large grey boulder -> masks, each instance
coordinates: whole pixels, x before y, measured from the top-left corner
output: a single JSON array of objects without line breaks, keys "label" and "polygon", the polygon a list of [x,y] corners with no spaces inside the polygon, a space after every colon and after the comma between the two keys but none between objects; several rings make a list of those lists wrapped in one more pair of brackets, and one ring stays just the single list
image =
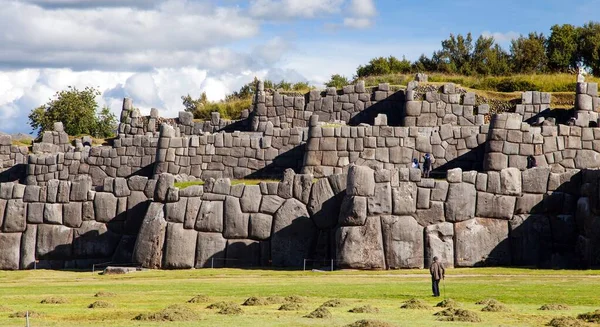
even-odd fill
[{"label": "large grey boulder", "polygon": [[364,226],[354,227],[342,227],[337,230],[336,237],[336,255],[337,263],[340,268],[361,269],[386,269],[381,227],[381,221],[379,217],[369,217]]},{"label": "large grey boulder", "polygon": [[89,259],[90,258],[110,258],[112,257],[120,239],[120,235],[108,230],[105,224],[100,223],[93,221],[86,221],[82,223],[80,228],[74,229],[73,250],[75,256],[79,258]]},{"label": "large grey boulder", "polygon": [[259,212],[261,201],[262,196],[259,185],[246,185],[242,196],[240,199],[241,208],[243,212],[250,213],[254,213]]},{"label": "large grey boulder", "polygon": [[269,215],[258,213],[250,214],[249,225],[249,238],[257,240],[265,240],[270,238],[272,226],[273,218],[271,215]]},{"label": "large grey boulder", "polygon": [[62,212],[63,216],[62,217],[63,222],[65,226],[73,228],[79,228],[82,223],[82,202],[69,202],[71,203],[64,204]]},{"label": "large grey boulder", "polygon": [[274,195],[265,195],[262,200],[259,211],[262,213],[270,214],[274,214],[281,206],[284,202],[285,200],[278,196]]},{"label": "large grey boulder", "polygon": [[509,221],[510,233],[510,240],[512,256],[512,264],[519,266],[532,266],[542,268],[549,268],[552,254],[552,235],[549,217],[545,215],[516,215]]},{"label": "large grey boulder", "polygon": [[175,179],[173,175],[163,173],[159,175],[155,186],[154,193],[154,200],[160,202],[165,202],[167,199],[167,195],[170,187],[174,186]]},{"label": "large grey boulder", "polygon": [[168,223],[167,227],[165,243],[164,264],[163,268],[172,269],[188,269],[194,267],[196,251],[197,239],[198,233],[192,229],[184,229],[183,224],[177,223]]},{"label": "large grey boulder", "polygon": [[508,221],[495,219],[481,218],[477,218],[459,222],[455,224],[455,265],[460,267],[507,265],[511,263],[510,248],[508,238]]},{"label": "large grey boulder", "polygon": [[127,197],[127,209],[125,225],[125,232],[130,235],[135,235],[137,234],[142,223],[150,202],[143,191],[132,191],[130,196]]},{"label": "large grey boulder", "polygon": [[348,173],[346,193],[349,195],[366,196],[370,196],[374,195],[375,187],[374,170],[366,166],[360,166],[352,165],[349,169]]},{"label": "large grey boulder", "polygon": [[196,251],[196,259],[195,268],[224,267],[225,261],[225,253],[227,241],[222,235],[221,233],[210,233],[198,232]]},{"label": "large grey boulder", "polygon": [[293,187],[294,197],[307,205],[308,202],[313,182],[313,175],[309,174],[298,174],[294,176],[294,185]]},{"label": "large grey boulder", "polygon": [[493,218],[504,219],[508,220],[512,218],[515,208],[516,197],[512,196],[500,195],[495,195],[491,193],[478,192],[477,207],[476,214],[478,217]]},{"label": "large grey boulder", "polygon": [[522,180],[521,171],[517,168],[512,167],[501,170],[500,175],[500,180],[502,193],[506,195],[520,195],[522,192]]},{"label": "large grey boulder", "polygon": [[537,167],[530,169],[528,169],[522,172],[522,191],[526,193],[534,193],[541,194],[546,193],[548,185],[548,180],[550,173],[550,167]]},{"label": "large grey boulder", "polygon": [[181,197],[178,202],[173,202],[165,204],[165,218],[167,222],[179,223],[183,223],[185,218],[187,203],[189,199],[185,197]]},{"label": "large grey boulder", "polygon": [[376,183],[374,195],[368,198],[368,211],[369,215],[392,214],[392,192],[390,183]]},{"label": "large grey boulder", "polygon": [[410,215],[416,212],[417,196],[417,187],[415,183],[409,182],[400,182],[398,187],[393,188],[392,192],[393,210],[393,215]]},{"label": "large grey boulder", "polygon": [[421,226],[428,226],[434,224],[440,223],[445,221],[444,202],[436,201],[431,201],[429,209],[418,209],[415,217]]},{"label": "large grey boulder", "polygon": [[44,213],[44,223],[62,225],[63,223],[63,205],[59,203],[47,203],[45,204]]},{"label": "large grey boulder", "polygon": [[200,208],[196,222],[195,229],[201,232],[216,232],[220,233],[223,232],[223,201],[203,201]]},{"label": "large grey boulder", "polygon": [[117,203],[118,199],[111,193],[102,192],[98,192],[95,196],[94,201],[94,206],[96,221],[100,222],[107,223],[114,219],[116,216]]},{"label": "large grey boulder", "polygon": [[4,215],[4,220],[2,228],[3,232],[8,233],[14,233],[21,232],[25,231],[26,227],[27,205],[22,199],[12,199],[7,201],[5,210]]},{"label": "large grey boulder", "polygon": [[454,222],[458,222],[472,219],[475,215],[476,193],[475,185],[467,183],[450,183],[448,193],[447,200],[445,204],[445,216],[447,221]]},{"label": "large grey boulder", "polygon": [[232,239],[244,239],[248,238],[248,234],[249,214],[244,213],[242,212],[239,199],[231,196],[227,196],[225,201],[224,208],[224,229],[223,234],[225,238]]},{"label": "large grey boulder", "polygon": [[194,229],[200,209],[202,202],[201,197],[191,197],[187,199],[187,203],[184,220],[184,228],[189,229]]},{"label": "large grey boulder", "polygon": [[161,268],[162,266],[163,248],[167,223],[165,219],[164,206],[162,203],[154,202],[150,204],[140,229],[134,250],[133,257],[133,261],[142,265],[142,267],[149,268]]},{"label": "large grey boulder", "polygon": [[73,230],[61,225],[56,225],[42,224],[38,226],[37,234],[36,257],[37,259],[48,260],[62,260],[71,259],[72,255],[73,234]]},{"label": "large grey boulder", "polygon": [[227,240],[226,256],[227,256],[226,266],[233,267],[256,267],[260,265],[260,242],[255,240],[240,239],[240,240]]},{"label": "large grey boulder", "polygon": [[[46,203],[37,202],[35,203],[28,203],[27,208],[27,215],[26,222],[29,224],[39,224],[43,223],[43,215],[45,204]],[[0,214],[3,214],[2,207],[2,201],[6,201],[4,200],[0,200]],[[0,221],[2,220],[1,218]]]},{"label": "large grey boulder", "polygon": [[427,226],[425,229],[425,266],[428,267],[432,264],[433,257],[437,256],[446,268],[450,268],[454,267],[454,227],[452,223],[444,222],[438,224]]},{"label": "large grey boulder", "polygon": [[423,228],[412,216],[382,216],[381,220],[383,237],[383,241],[387,266],[392,269],[399,268],[424,268],[423,237]]},{"label": "large grey boulder", "polygon": [[18,270],[20,263],[21,233],[0,233],[0,270]]},{"label": "large grey boulder", "polygon": [[277,195],[285,199],[291,198],[293,195],[293,188],[294,176],[295,174],[293,170],[288,168],[284,171],[284,175],[281,182],[280,182],[278,186]]},{"label": "large grey boulder", "polygon": [[300,267],[303,263],[303,259],[310,258],[310,251],[316,239],[317,229],[310,217],[304,204],[295,199],[288,199],[279,209],[274,216],[273,225],[273,233],[271,239],[271,254],[273,266],[288,267]]},{"label": "large grey boulder", "polygon": [[125,197],[130,196],[131,192],[128,186],[127,180],[124,178],[115,178],[114,180],[113,193],[118,197]]},{"label": "large grey boulder", "polygon": [[339,205],[334,197],[335,195],[327,178],[320,179],[313,185],[308,204],[307,209],[316,225],[320,229],[328,229],[336,226],[339,214]]},{"label": "large grey boulder", "polygon": [[33,269],[35,264],[36,256],[36,245],[37,229],[37,225],[32,224],[28,224],[26,229],[22,236],[21,241],[20,264],[20,269]]},{"label": "large grey boulder", "polygon": [[367,198],[359,196],[349,196],[347,195],[344,199],[341,206],[339,218],[339,224],[342,226],[362,226],[365,224],[367,217]]}]

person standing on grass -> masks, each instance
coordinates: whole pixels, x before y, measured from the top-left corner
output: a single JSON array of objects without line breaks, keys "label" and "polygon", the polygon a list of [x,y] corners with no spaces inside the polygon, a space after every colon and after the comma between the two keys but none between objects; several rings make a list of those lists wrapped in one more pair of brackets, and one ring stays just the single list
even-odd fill
[{"label": "person standing on grass", "polygon": [[434,255],[433,260],[433,262],[430,267],[430,273],[432,277],[432,286],[433,296],[435,297],[439,297],[440,295],[439,286],[440,280],[444,279],[445,277],[445,270],[442,263],[438,261],[438,257]]},{"label": "person standing on grass", "polygon": [[423,177],[425,178],[429,178],[429,174],[431,170],[431,166],[432,162],[431,161],[431,157],[429,153],[426,153],[424,157],[423,168]]}]

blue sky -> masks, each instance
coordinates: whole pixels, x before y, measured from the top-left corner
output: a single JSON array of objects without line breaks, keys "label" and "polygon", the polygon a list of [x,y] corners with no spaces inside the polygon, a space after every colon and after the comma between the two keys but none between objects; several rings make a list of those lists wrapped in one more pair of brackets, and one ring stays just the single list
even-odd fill
[{"label": "blue sky", "polygon": [[405,56],[413,61],[422,53],[430,55],[450,33],[493,35],[507,50],[512,38],[533,31],[548,33],[551,25],[568,23],[578,25],[593,20],[600,10],[600,0],[588,0],[573,2],[553,0],[506,1],[442,0],[416,1],[390,0],[29,0],[0,0],[0,41],[3,46],[0,59],[0,132],[30,132],[26,116],[32,109],[46,102],[56,92],[70,85],[78,87],[95,86],[103,93],[97,100],[118,114],[123,96],[132,97],[135,105],[145,113],[152,107],[159,108],[163,116],[175,116],[182,107],[180,97],[188,93],[196,96],[205,91],[211,100],[219,100],[255,77],[304,81],[321,86],[334,72],[352,77],[357,66],[376,56]]}]

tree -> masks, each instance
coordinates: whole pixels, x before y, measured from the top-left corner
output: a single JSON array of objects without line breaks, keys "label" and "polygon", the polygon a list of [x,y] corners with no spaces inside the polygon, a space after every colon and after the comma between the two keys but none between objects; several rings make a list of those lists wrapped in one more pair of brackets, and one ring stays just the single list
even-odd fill
[{"label": "tree", "polygon": [[351,82],[344,76],[337,74],[333,74],[330,79],[325,85],[328,87],[342,88],[344,86],[351,84]]},{"label": "tree", "polygon": [[582,58],[584,65],[590,68],[593,74],[600,77],[600,23],[594,22],[590,22],[583,26],[580,30],[580,54]]},{"label": "tree", "polygon": [[364,66],[360,65],[357,69],[357,76],[360,77],[383,75],[395,73],[409,73],[411,70],[411,62],[404,57],[400,60],[393,56],[387,58],[383,57],[379,57],[371,59],[368,64]]},{"label": "tree", "polygon": [[422,54],[417,61],[415,61],[412,65],[412,70],[415,72],[432,72],[437,70],[437,66],[436,63],[434,63],[432,59],[428,58],[425,54]]},{"label": "tree", "polygon": [[532,32],[534,33],[529,33],[528,37],[521,36],[517,39],[511,41],[511,55],[514,73],[541,73],[546,70],[548,61],[546,54],[545,43],[546,45],[546,39],[542,33]]},{"label": "tree", "polygon": [[202,92],[202,93],[198,99],[194,99],[188,94],[185,96],[181,96],[182,101],[186,112],[190,112],[194,113],[201,110],[208,102],[206,92]]},{"label": "tree", "polygon": [[504,75],[510,72],[510,57],[495,41],[493,37],[480,36],[476,41],[473,52],[471,56],[471,67],[475,73],[483,75]]},{"label": "tree", "polygon": [[551,33],[546,43],[547,56],[549,69],[554,72],[566,72],[579,66],[580,56],[578,49],[578,45],[580,29],[570,24],[565,24],[563,25],[555,25],[551,27]]},{"label": "tree", "polygon": [[442,41],[442,49],[438,54],[440,59],[448,64],[447,68],[449,73],[457,73],[467,75],[471,75],[473,72],[471,65],[473,46],[473,41],[471,33],[468,33],[466,37],[465,37],[460,34],[455,37],[453,34],[450,34],[450,38]]},{"label": "tree", "polygon": [[57,92],[49,102],[33,110],[28,116],[30,125],[33,129],[37,130],[40,136],[44,131],[52,130],[55,122],[62,122],[66,133],[70,135],[80,135],[85,134],[97,137],[109,137],[114,135],[116,124],[116,118],[107,107],[103,108],[100,113],[97,113],[97,107],[96,96],[101,94],[95,87],[87,87],[82,90],[69,86],[68,89]]}]

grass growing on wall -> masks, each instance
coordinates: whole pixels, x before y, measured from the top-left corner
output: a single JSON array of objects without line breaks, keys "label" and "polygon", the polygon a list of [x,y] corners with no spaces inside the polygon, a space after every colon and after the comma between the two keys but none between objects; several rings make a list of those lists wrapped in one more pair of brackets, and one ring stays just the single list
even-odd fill
[{"label": "grass growing on wall", "polygon": [[241,118],[241,112],[246,109],[250,109],[252,105],[252,98],[245,99],[238,99],[225,101],[215,102],[208,102],[200,109],[195,112],[195,118],[199,120],[211,120],[211,112],[219,112],[221,119],[235,120]]},{"label": "grass growing on wall", "polygon": [[[257,185],[261,183],[262,182],[279,182],[279,180],[265,179],[238,179],[236,180],[231,180],[231,185],[245,184],[246,185]],[[173,185],[180,189],[184,189],[191,186],[199,185],[203,185],[206,183],[203,181],[188,181],[184,182],[177,182]]]},{"label": "grass growing on wall", "polygon": [[[361,319],[376,319],[398,326],[542,326],[557,316],[575,317],[579,314],[593,311],[600,308],[597,296],[598,271],[541,270],[506,268],[448,269],[442,293],[458,302],[461,308],[477,313],[482,321],[478,323],[441,323],[434,314],[444,309],[433,307],[445,298],[431,298],[430,278],[428,270],[304,272],[300,271],[224,269],[205,269],[170,271],[145,271],[124,275],[101,276],[97,273],[65,271],[0,271],[0,326],[25,326],[25,318],[8,318],[16,312],[32,311],[41,315],[30,320],[31,326],[43,327],[50,326],[73,327],[102,326],[168,326],[172,327],[205,326],[244,326],[248,327],[293,326],[345,326]],[[306,300],[298,311],[278,311],[282,303],[274,303],[262,306],[242,306],[242,315],[224,315],[207,308],[210,304],[223,301],[241,304],[250,297],[283,299],[288,296],[299,296]],[[189,321],[139,322],[132,319],[136,316],[160,311],[172,305],[184,306],[195,313],[195,319]],[[333,318],[321,319],[302,318],[322,304],[333,299],[339,299],[343,306],[328,308]],[[481,312],[483,306],[474,303],[487,298],[493,298],[505,304],[510,312]],[[417,310],[401,309],[400,305],[412,298],[423,300],[430,308]],[[572,309],[564,311],[543,311],[537,309],[546,304],[565,304]],[[368,305],[379,309],[378,313],[349,313],[350,308]],[[62,296],[67,300],[65,304],[40,304],[41,299]],[[108,302],[110,307],[91,309],[87,306],[99,300]],[[200,294],[204,302],[192,303],[187,302]],[[112,295],[108,297],[94,297],[98,293]]]}]

